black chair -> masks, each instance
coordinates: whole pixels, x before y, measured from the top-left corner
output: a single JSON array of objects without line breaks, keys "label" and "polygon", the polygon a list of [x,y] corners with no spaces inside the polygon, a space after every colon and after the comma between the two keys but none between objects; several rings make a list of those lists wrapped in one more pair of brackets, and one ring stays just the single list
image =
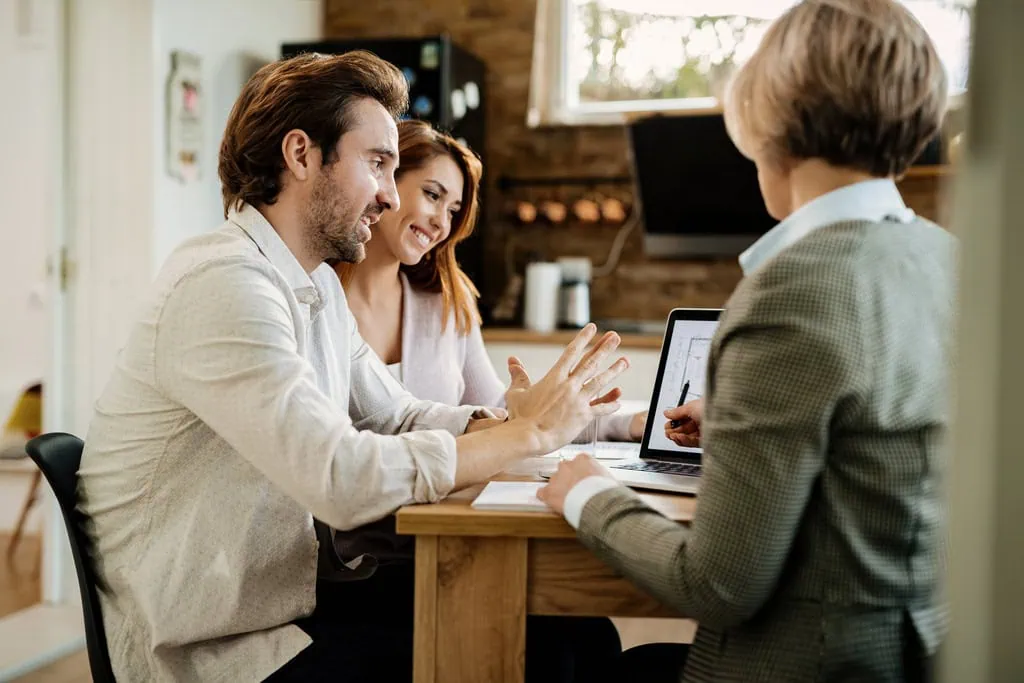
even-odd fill
[{"label": "black chair", "polygon": [[91,673],[94,683],[115,683],[111,666],[98,595],[99,585],[92,561],[90,540],[84,528],[85,515],[77,509],[77,480],[84,444],[78,437],[64,433],[49,433],[38,436],[27,443],[26,451],[51,486],[61,509],[69,537],[81,593],[88,654]]}]

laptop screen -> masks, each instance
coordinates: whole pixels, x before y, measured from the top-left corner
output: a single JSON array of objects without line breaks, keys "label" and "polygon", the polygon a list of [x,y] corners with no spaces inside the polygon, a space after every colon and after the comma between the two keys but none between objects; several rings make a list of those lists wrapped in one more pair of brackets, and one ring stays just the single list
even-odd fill
[{"label": "laptop screen", "polygon": [[662,348],[660,363],[641,450],[641,457],[692,461],[699,460],[701,449],[678,446],[665,435],[665,427],[667,420],[664,415],[665,410],[702,397],[705,393],[707,361],[713,336],[718,324],[719,309],[676,309],[670,315]]}]

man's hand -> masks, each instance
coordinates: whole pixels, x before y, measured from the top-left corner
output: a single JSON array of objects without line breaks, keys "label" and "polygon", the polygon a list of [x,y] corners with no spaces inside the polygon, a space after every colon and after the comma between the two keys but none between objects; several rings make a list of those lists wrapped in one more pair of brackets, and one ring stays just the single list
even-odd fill
[{"label": "man's hand", "polygon": [[571,460],[561,462],[557,470],[550,480],[548,484],[538,490],[537,497],[559,514],[564,514],[565,499],[570,490],[578,483],[589,476],[599,476],[614,479],[610,472],[589,455],[581,453]]},{"label": "man's hand", "polygon": [[528,425],[542,452],[550,452],[568,443],[588,424],[596,417],[614,413],[619,407],[617,401],[622,392],[616,387],[604,393],[604,388],[629,366],[627,358],[620,358],[607,369],[601,370],[601,364],[608,355],[618,347],[620,339],[615,332],[607,332],[591,349],[586,349],[596,332],[596,327],[589,323],[565,349],[559,359],[544,377],[533,384],[519,359],[509,358],[509,369],[512,381],[505,397],[511,421]]},{"label": "man's hand", "polygon": [[665,436],[677,445],[687,447],[699,447],[701,439],[701,426],[703,415],[703,397],[677,407],[666,410],[664,414],[669,421],[665,424]]}]

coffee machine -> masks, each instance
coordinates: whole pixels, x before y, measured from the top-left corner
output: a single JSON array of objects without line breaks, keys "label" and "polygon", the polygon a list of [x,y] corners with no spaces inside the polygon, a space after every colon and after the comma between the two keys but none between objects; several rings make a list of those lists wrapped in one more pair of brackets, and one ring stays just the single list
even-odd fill
[{"label": "coffee machine", "polygon": [[557,262],[561,270],[561,283],[559,293],[559,327],[563,329],[580,329],[590,322],[590,301],[591,261],[584,257],[561,257]]}]

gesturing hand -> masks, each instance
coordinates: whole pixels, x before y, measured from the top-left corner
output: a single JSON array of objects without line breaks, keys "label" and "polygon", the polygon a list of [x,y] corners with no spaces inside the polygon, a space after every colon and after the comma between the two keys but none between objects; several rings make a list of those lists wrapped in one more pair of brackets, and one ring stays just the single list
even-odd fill
[{"label": "gesturing hand", "polygon": [[617,387],[602,393],[607,385],[629,366],[628,359],[621,357],[607,369],[601,370],[602,361],[619,346],[620,338],[615,332],[608,332],[588,351],[587,346],[596,333],[596,327],[588,323],[565,349],[556,363],[541,379],[534,384],[519,359],[514,357],[509,359],[510,387],[506,394],[506,401],[511,419],[530,422],[545,452],[554,450],[569,442],[595,417],[614,413],[619,407],[618,400],[621,392]]}]

